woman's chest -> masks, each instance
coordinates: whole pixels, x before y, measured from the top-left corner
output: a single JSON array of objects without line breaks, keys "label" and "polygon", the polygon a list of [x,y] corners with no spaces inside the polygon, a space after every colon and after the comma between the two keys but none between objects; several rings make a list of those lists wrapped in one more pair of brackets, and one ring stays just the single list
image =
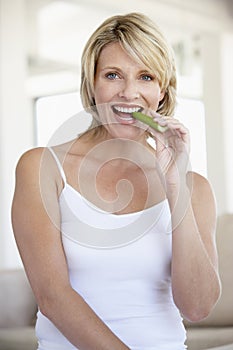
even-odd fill
[{"label": "woman's chest", "polygon": [[85,198],[96,206],[105,211],[117,214],[122,214],[140,211],[162,201],[164,198],[164,193],[158,176],[155,168],[142,167],[129,164],[122,161],[108,162],[104,164],[98,164],[98,162],[91,161],[87,162],[78,162],[75,166],[71,167],[67,177],[69,184],[77,190]]}]

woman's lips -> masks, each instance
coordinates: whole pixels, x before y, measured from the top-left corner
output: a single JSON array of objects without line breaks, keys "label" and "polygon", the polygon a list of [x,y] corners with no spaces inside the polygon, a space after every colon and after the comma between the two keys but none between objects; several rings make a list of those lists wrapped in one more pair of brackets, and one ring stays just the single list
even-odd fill
[{"label": "woman's lips", "polygon": [[135,107],[116,106],[115,106],[111,106],[113,111],[116,116],[116,118],[120,123],[125,124],[133,124],[135,123],[135,119],[132,117],[132,113],[135,112],[142,111],[142,108],[140,107],[135,106]]}]

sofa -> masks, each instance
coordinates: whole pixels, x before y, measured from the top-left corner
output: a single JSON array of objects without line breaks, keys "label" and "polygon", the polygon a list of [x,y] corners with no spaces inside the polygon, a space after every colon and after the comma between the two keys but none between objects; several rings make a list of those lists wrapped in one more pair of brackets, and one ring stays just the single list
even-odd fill
[{"label": "sofa", "polygon": [[[217,246],[219,254],[219,260],[220,274],[222,282],[222,295],[212,313],[204,320],[198,323],[192,323],[185,321],[185,326],[187,330],[187,340],[188,350],[233,350],[233,214],[226,214],[218,217],[217,232]],[[37,343],[34,329],[36,317],[37,306],[29,284],[23,269],[0,270],[0,350],[37,350]]]},{"label": "sofa", "polygon": [[37,343],[34,330],[37,308],[35,299],[25,273],[23,269],[11,269],[7,270],[0,270],[0,350],[37,350]]},{"label": "sofa", "polygon": [[185,320],[185,325],[187,329],[187,344],[189,350],[202,350],[212,348],[218,350],[217,347],[232,344],[225,348],[233,350],[233,214],[224,214],[218,217],[217,226],[216,238],[219,257],[219,269],[222,286],[222,294],[217,304],[209,316],[204,320],[198,323],[190,323]]}]

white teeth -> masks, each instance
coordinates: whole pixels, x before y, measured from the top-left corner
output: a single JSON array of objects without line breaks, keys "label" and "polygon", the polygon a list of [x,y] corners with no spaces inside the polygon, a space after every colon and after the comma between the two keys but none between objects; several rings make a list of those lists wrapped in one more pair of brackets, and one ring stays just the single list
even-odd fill
[{"label": "white teeth", "polygon": [[119,119],[126,121],[130,121],[134,119],[130,117],[126,117],[122,118],[120,116]]},{"label": "white teeth", "polygon": [[125,113],[129,113],[138,112],[140,109],[140,107],[135,107],[127,108],[118,106],[114,106],[114,109],[118,111],[119,112]]}]

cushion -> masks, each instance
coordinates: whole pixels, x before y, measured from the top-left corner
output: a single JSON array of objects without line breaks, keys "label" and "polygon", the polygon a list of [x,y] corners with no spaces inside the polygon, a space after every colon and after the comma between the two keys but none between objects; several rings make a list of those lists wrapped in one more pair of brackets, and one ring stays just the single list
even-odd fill
[{"label": "cushion", "polygon": [[204,350],[233,350],[233,343],[227,345],[225,345],[218,347],[210,348]]},{"label": "cushion", "polygon": [[0,329],[0,349],[5,350],[36,350],[37,348],[37,340],[35,334],[34,327],[16,327],[18,328],[14,328]]},{"label": "cushion", "polygon": [[204,320],[200,322],[196,323],[190,323],[185,320],[185,325],[190,326],[232,326],[233,324],[233,273],[232,269],[233,265],[233,214],[225,214],[218,217],[216,237],[217,247],[219,258],[219,271],[222,284],[222,293],[220,298],[217,304],[213,310],[208,317]]},{"label": "cushion", "polygon": [[197,327],[189,328],[187,334],[187,339],[186,343],[188,346],[188,350],[202,350],[211,349],[215,350],[217,346],[218,347],[226,346],[228,345],[227,349],[233,349],[233,327],[203,327]]},{"label": "cushion", "polygon": [[17,269],[13,270],[9,269],[10,270],[1,270],[0,273],[0,328],[15,327],[22,327],[32,325],[36,312],[37,308],[35,300],[30,286],[25,273],[23,269]]}]

